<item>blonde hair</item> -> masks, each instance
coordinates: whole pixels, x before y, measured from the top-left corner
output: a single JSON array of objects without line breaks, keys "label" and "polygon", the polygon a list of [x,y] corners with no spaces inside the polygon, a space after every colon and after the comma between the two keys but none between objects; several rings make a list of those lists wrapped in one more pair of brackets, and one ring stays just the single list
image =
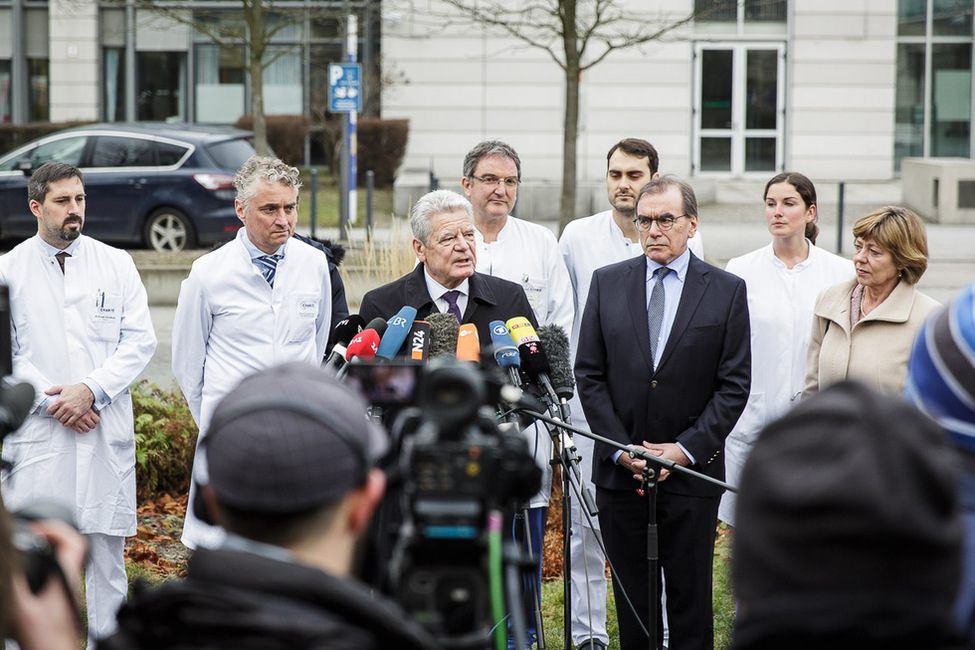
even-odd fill
[{"label": "blonde hair", "polygon": [[855,238],[871,239],[886,250],[890,252],[897,266],[902,267],[903,279],[910,284],[916,284],[927,268],[928,249],[924,224],[918,215],[910,209],[898,206],[885,206],[868,214],[856,221],[853,227],[853,234]]}]

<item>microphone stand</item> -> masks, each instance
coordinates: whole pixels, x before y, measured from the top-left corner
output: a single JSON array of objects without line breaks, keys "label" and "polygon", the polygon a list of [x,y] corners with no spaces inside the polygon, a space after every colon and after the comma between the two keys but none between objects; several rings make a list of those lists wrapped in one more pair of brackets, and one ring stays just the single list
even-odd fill
[{"label": "microphone stand", "polygon": [[[571,555],[570,551],[571,539],[571,495],[573,491],[579,495],[590,518],[599,514],[590,490],[582,481],[580,466],[581,458],[565,431],[566,426],[569,420],[568,405],[563,409],[561,404],[555,401],[547,392],[542,398],[552,415],[551,421],[543,419],[558,455],[550,463],[560,465],[562,486],[562,519],[561,523],[563,538],[563,631],[564,635],[563,648],[572,648],[571,631]],[[575,487],[572,483],[574,477],[576,483]],[[535,414],[525,413],[530,416]]]},{"label": "microphone stand", "polygon": [[[675,472],[684,473],[736,493],[738,489],[724,482],[679,465],[673,461],[654,456],[639,448],[632,448],[607,438],[572,426],[557,418],[551,418],[523,407],[515,406],[514,410],[557,427],[561,427],[629,454],[631,458],[637,458],[654,463],[657,469],[651,469],[649,463],[644,467],[640,493],[648,497],[647,551],[649,579],[648,632],[648,649],[657,650],[658,610],[661,599],[659,576],[659,541],[656,518],[656,501],[660,466]],[[564,597],[568,600],[568,594]]]}]

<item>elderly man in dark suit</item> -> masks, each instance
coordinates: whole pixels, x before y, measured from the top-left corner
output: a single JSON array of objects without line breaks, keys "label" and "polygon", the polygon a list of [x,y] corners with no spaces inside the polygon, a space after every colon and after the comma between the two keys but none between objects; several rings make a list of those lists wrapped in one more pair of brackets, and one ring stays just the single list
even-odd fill
[{"label": "elderly man in dark suit", "polygon": [[454,313],[460,323],[475,323],[482,346],[491,341],[489,323],[494,320],[506,321],[512,317],[524,316],[537,328],[537,322],[530,304],[521,286],[512,282],[475,272],[476,249],[472,209],[469,201],[457,193],[447,190],[437,190],[424,195],[414,205],[410,222],[414,237],[412,245],[420,264],[410,273],[392,282],[367,292],[360,305],[360,314],[367,322],[375,317],[390,318],[406,305],[417,308],[417,319],[422,319],[432,313]]},{"label": "elderly man in dark suit", "polygon": [[[638,194],[636,221],[645,255],[596,270],[594,274],[582,322],[575,368],[581,402],[593,432],[628,446],[637,447],[717,479],[724,478],[723,444],[746,404],[750,382],[749,326],[745,284],[741,279],[705,263],[687,250],[687,240],[697,231],[697,203],[692,188],[671,176],[650,181]],[[659,558],[666,585],[671,650],[712,650],[711,573],[714,537],[721,488],[692,476],[662,472],[656,510],[659,535]],[[637,491],[645,462],[607,445],[597,443],[593,463],[600,524],[613,567],[621,646],[625,650],[649,646],[640,624],[647,628],[649,602],[647,545],[648,503]],[[639,618],[624,604],[623,589],[635,608]]]}]

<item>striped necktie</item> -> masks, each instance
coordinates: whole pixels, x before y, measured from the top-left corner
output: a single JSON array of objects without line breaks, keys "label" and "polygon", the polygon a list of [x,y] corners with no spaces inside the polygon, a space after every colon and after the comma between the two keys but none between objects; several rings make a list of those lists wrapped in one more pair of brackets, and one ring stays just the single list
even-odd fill
[{"label": "striped necktie", "polygon": [[264,255],[255,258],[261,271],[263,276],[272,288],[277,265],[282,256],[276,255]]}]

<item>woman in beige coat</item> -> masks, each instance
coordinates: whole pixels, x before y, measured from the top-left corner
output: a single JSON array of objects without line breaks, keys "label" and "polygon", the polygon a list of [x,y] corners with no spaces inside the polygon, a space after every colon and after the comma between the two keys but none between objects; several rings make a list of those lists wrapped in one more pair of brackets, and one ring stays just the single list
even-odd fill
[{"label": "woman in beige coat", "polygon": [[832,286],[821,293],[815,305],[811,338],[807,353],[807,374],[803,398],[826,386],[847,379],[856,379],[883,393],[901,395],[906,374],[907,363],[915,336],[925,320],[940,304],[915,289],[915,285],[926,269],[928,253],[924,225],[916,214],[906,208],[887,206],[862,217],[853,226],[856,279]]}]

